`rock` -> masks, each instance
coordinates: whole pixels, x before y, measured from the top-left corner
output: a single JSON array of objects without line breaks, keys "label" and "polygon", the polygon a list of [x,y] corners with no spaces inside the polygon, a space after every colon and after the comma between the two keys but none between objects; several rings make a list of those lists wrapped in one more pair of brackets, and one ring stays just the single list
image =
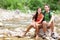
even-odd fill
[{"label": "rock", "polygon": [[4,26],[4,25],[1,21],[0,23],[0,27]]},{"label": "rock", "polygon": [[[19,37],[23,35],[25,31],[24,32],[24,28],[26,28],[28,24],[30,24],[32,20],[31,21],[32,17],[31,11],[28,10],[28,13],[30,14],[26,14],[22,12],[19,11],[21,10],[11,10],[13,11],[9,10],[1,10],[3,11],[0,10],[1,15],[0,16],[0,21],[3,21],[1,22],[0,22],[0,26],[3,26],[3,25],[10,28],[10,27],[13,28],[17,28],[12,30],[4,29],[0,29],[0,35],[1,33],[0,37],[4,37],[5,35],[9,37],[11,36],[15,37],[15,36]],[[27,35],[27,38],[29,38],[34,35],[35,31],[36,30],[32,28],[26,35]],[[55,20],[54,18],[56,25],[60,26],[60,17],[57,15],[55,15]],[[44,33],[42,29],[40,31],[40,35],[43,35]],[[47,32],[48,35],[52,35],[49,33],[52,31],[48,30],[50,32]],[[49,36],[45,38],[49,40],[50,38],[49,37],[51,36]],[[56,27],[54,31],[55,33],[56,31]],[[53,39],[51,38],[51,40],[55,40]],[[57,33],[56,36],[58,36]],[[9,38],[6,39],[9,40]],[[21,27],[23,28],[18,28]],[[60,40],[60,38],[58,39]],[[4,28],[5,28],[6,27],[4,27]],[[59,28],[59,30],[60,30],[60,29]]]},{"label": "rock", "polygon": [[24,30],[23,30],[19,28],[14,29],[16,30],[10,31],[11,36],[16,37],[22,36],[24,34]]},{"label": "rock", "polygon": [[2,34],[0,34],[0,38],[3,37],[5,36]]},{"label": "rock", "polygon": [[57,24],[60,22],[60,16],[56,15],[55,14],[54,22]]},{"label": "rock", "polygon": [[20,10],[16,9],[15,12],[15,14],[20,14]]},{"label": "rock", "polygon": [[14,36],[12,37],[17,36],[18,36],[17,32],[13,31],[10,31],[11,36]]}]

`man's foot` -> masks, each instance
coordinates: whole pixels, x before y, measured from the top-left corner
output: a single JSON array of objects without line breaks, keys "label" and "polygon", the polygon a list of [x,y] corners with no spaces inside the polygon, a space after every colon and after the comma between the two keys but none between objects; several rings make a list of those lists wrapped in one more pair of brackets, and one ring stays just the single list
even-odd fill
[{"label": "man's foot", "polygon": [[57,39],[57,37],[54,32],[53,34],[52,32],[51,36],[53,39]]},{"label": "man's foot", "polygon": [[45,34],[41,37],[44,39],[46,39],[47,35]]}]

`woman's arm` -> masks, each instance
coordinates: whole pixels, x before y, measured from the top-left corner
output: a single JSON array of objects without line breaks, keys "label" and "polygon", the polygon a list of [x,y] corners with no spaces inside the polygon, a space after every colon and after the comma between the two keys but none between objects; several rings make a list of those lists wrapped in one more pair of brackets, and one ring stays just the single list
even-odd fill
[{"label": "woman's arm", "polygon": [[36,23],[41,23],[44,17],[43,14],[41,20]]}]

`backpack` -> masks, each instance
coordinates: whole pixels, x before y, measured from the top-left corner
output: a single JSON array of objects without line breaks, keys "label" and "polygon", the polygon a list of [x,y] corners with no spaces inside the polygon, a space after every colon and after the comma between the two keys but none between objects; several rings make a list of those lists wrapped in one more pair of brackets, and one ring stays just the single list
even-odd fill
[{"label": "backpack", "polygon": [[[50,15],[51,11],[50,10],[49,15],[49,19],[51,19],[51,13]],[[46,11],[45,10],[43,14],[45,17],[45,15]],[[43,20],[44,22],[45,18],[44,16]]]}]

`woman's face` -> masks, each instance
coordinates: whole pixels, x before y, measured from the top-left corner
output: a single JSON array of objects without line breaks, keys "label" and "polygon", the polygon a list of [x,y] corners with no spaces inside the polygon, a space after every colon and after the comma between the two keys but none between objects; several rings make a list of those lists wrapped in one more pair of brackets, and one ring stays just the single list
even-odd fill
[{"label": "woman's face", "polygon": [[38,14],[42,13],[41,12],[41,8],[38,8]]},{"label": "woman's face", "polygon": [[45,11],[49,11],[51,9],[47,6],[44,7]]}]

